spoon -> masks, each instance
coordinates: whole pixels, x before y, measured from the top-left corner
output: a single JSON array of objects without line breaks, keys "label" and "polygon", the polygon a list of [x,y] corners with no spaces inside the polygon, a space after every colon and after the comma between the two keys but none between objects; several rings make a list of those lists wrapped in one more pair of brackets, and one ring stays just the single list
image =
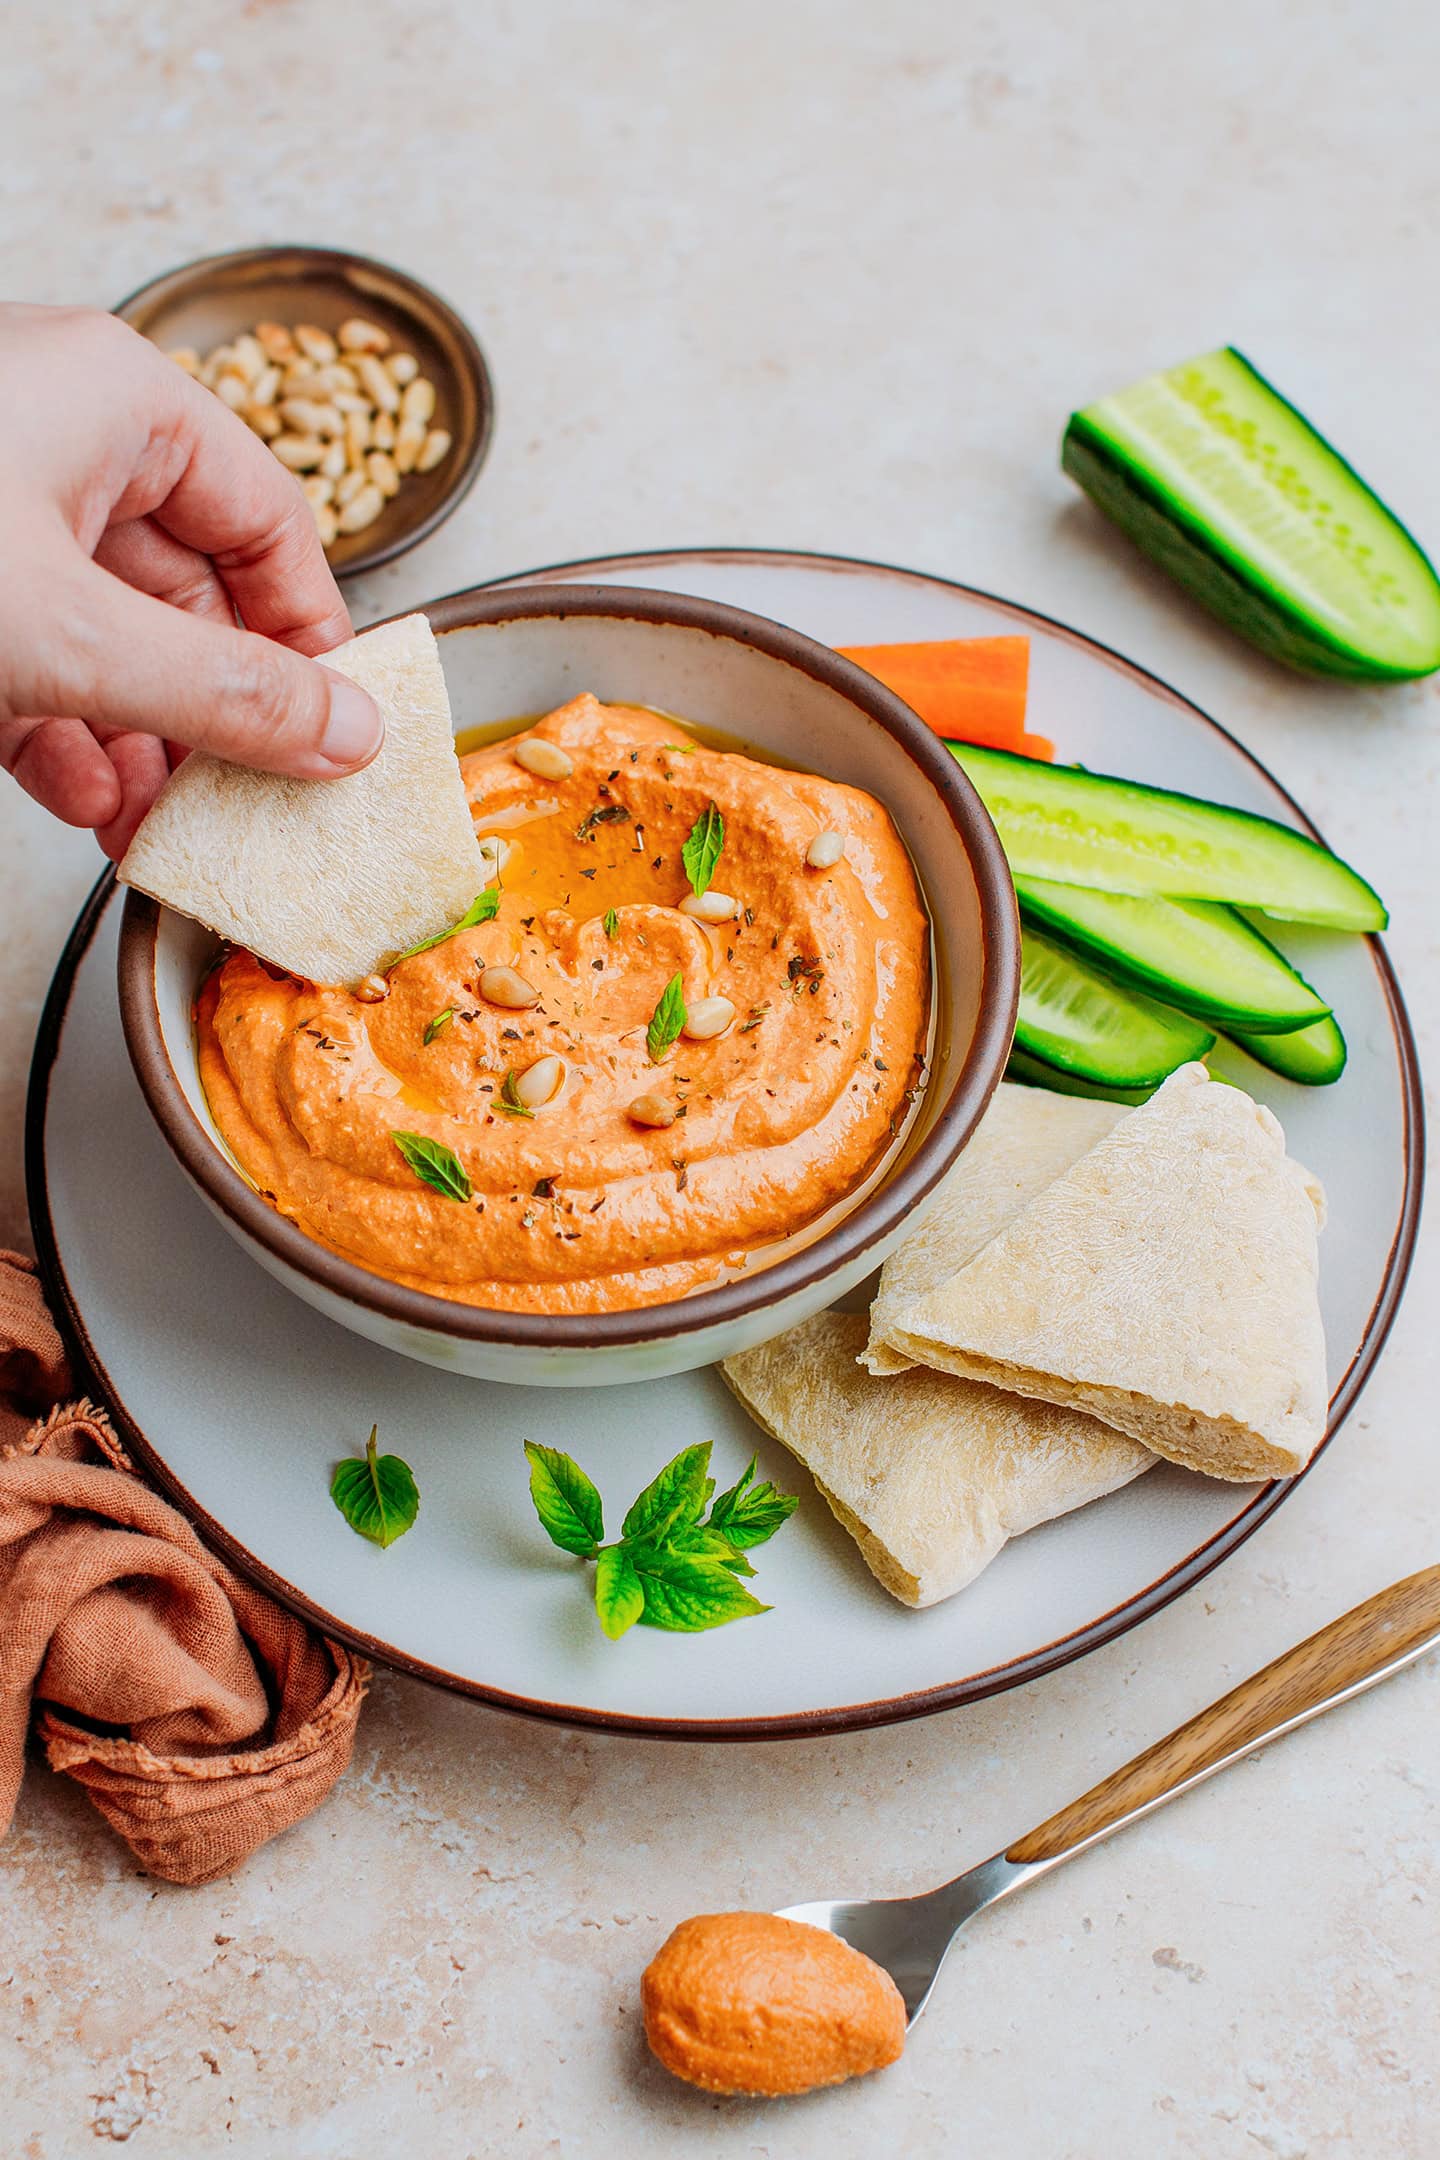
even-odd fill
[{"label": "spoon", "polygon": [[1440,1641],[1440,1568],[1437,1564],[1394,1584],[1326,1625],[996,1855],[933,1890],[906,1898],[808,1903],[787,1908],[780,1916],[829,1930],[888,1971],[902,1993],[909,2026],[919,2017],[954,1939],[978,1913],[1238,1760],[1397,1672]]}]

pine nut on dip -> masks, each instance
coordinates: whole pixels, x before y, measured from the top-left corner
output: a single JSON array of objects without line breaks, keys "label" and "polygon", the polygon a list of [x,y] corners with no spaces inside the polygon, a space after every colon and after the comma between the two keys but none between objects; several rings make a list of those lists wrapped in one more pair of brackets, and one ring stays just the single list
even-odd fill
[{"label": "pine nut on dip", "polygon": [[458,930],[390,966],[388,987],[311,985],[236,951],[206,981],[196,1006],[202,1079],[219,1131],[262,1194],[314,1238],[384,1277],[471,1305],[523,1311],[587,1314],[664,1302],[763,1263],[852,1193],[896,1142],[920,1081],[929,1007],[929,929],[907,854],[883,806],[862,791],[709,747],[660,714],[582,696],[525,730],[465,755],[461,769],[492,882]]}]

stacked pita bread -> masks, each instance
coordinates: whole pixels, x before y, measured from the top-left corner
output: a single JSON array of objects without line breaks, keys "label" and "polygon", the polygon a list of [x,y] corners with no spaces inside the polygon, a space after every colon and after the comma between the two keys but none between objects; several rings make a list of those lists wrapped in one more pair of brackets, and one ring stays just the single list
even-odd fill
[{"label": "stacked pita bread", "polygon": [[1297,1473],[1323,1436],[1328,1397],[1318,1294],[1318,1235],[1325,1207],[1318,1183],[1286,1154],[1283,1132],[1269,1111],[1191,1064],[1135,1110],[1005,1085],[925,1221],[886,1263],[869,1322],[829,1313],[723,1366],[726,1380],[763,1426],[803,1460],[881,1583],[908,1604],[930,1604],[971,1582],[1009,1537],[1112,1491],[1162,1458],[1236,1482]]},{"label": "stacked pita bread", "polygon": [[246,768],[197,751],[184,760],[139,828],[120,866],[118,877],[280,968],[318,983],[354,983],[461,919],[488,879],[455,753],[447,691],[435,640],[425,616],[418,614],[369,630],[324,657],[325,665],[355,681],[373,696],[387,725],[383,748],[369,767],[349,777],[325,781],[297,779]]}]

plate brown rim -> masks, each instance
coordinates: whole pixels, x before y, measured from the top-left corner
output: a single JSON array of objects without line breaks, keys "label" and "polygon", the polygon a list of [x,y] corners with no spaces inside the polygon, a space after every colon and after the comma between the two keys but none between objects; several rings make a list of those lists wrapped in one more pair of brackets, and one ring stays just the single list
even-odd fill
[{"label": "plate brown rim", "polygon": [[[535,1700],[479,1683],[412,1656],[342,1623],[265,1565],[198,1504],[126,1411],[95,1351],[64,1274],[49,1212],[44,1136],[49,1083],[76,974],[115,887],[108,869],[91,891],[59,959],[37,1032],[25,1112],[25,1172],[30,1214],[42,1282],[82,1371],[89,1372],[125,1444],[221,1555],[298,1615],[359,1653],[430,1684],[502,1711],[567,1726],[638,1738],[744,1742],[841,1735],[957,1709],[1055,1672],[1132,1630],[1193,1587],[1247,1541],[1309,1472],[1341,1427],[1371,1375],[1398,1311],[1413,1260],[1423,1190],[1425,1125],[1418,1055],[1399,984],[1381,939],[1367,938],[1390,1020],[1402,1082],[1404,1183],[1400,1213],[1377,1295],[1359,1343],[1331,1401],[1326,1433],[1310,1464],[1295,1479],[1270,1481],[1220,1530],[1145,1588],[1068,1634],[963,1680],[869,1702],[745,1720],[658,1719]],[[1210,727],[1263,780],[1315,838],[1319,831],[1287,789],[1228,729],[1152,672],[1059,620],[959,581],[867,559],[789,550],[702,547],[578,560],[539,568],[496,584],[563,578],[567,573],[701,561],[785,562],[880,573],[961,593],[1060,635],[1154,689]]]},{"label": "plate brown rim", "polygon": [[385,281],[434,310],[445,321],[473,383],[476,402],[476,420],[468,449],[448,487],[424,516],[383,540],[378,539],[332,568],[338,580],[367,574],[420,544],[453,514],[473,487],[488,454],[494,434],[496,407],[494,383],[485,353],[474,331],[453,305],[427,283],[396,266],[354,251],[297,241],[217,252],[193,259],[156,274],[115,303],[110,312],[128,323],[136,306],[162,290],[219,270],[281,262],[288,257],[301,256],[330,274],[343,275],[356,269]]},{"label": "plate brown rim", "polygon": [[510,1312],[461,1304],[396,1283],[330,1251],[268,1205],[228,1161],[195,1115],[170,1059],[156,999],[155,964],[160,908],[144,893],[126,894],[117,968],[122,1025],[130,1058],[156,1123],[172,1152],[208,1198],[249,1238],[301,1275],[353,1305],[446,1340],[581,1351],[668,1340],[736,1320],[793,1295],[865,1254],[899,1227],[955,1163],[998,1086],[1013,1036],[1019,984],[1019,929],[1013,888],[1002,848],[980,798],[953,759],[903,702],[860,669],[802,634],[746,611],[681,595],[608,586],[470,588],[424,608],[438,635],[484,623],[573,613],[678,626],[749,646],[840,693],[895,741],[929,784],[971,866],[979,898],[982,995],[974,1033],[930,1125],[912,1154],[822,1236],[759,1272],[658,1305],[580,1316]]}]

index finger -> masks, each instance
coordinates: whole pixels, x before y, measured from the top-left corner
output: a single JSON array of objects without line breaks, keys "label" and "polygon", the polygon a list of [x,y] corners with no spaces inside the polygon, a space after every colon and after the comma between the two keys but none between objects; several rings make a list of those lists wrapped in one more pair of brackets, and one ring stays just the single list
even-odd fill
[{"label": "index finger", "polygon": [[153,364],[175,378],[177,447],[184,455],[184,466],[167,496],[150,510],[154,521],[179,542],[210,557],[247,627],[311,657],[328,651],[353,635],[349,616],[324,552],[311,512],[297,481],[237,414],[152,347]]}]

